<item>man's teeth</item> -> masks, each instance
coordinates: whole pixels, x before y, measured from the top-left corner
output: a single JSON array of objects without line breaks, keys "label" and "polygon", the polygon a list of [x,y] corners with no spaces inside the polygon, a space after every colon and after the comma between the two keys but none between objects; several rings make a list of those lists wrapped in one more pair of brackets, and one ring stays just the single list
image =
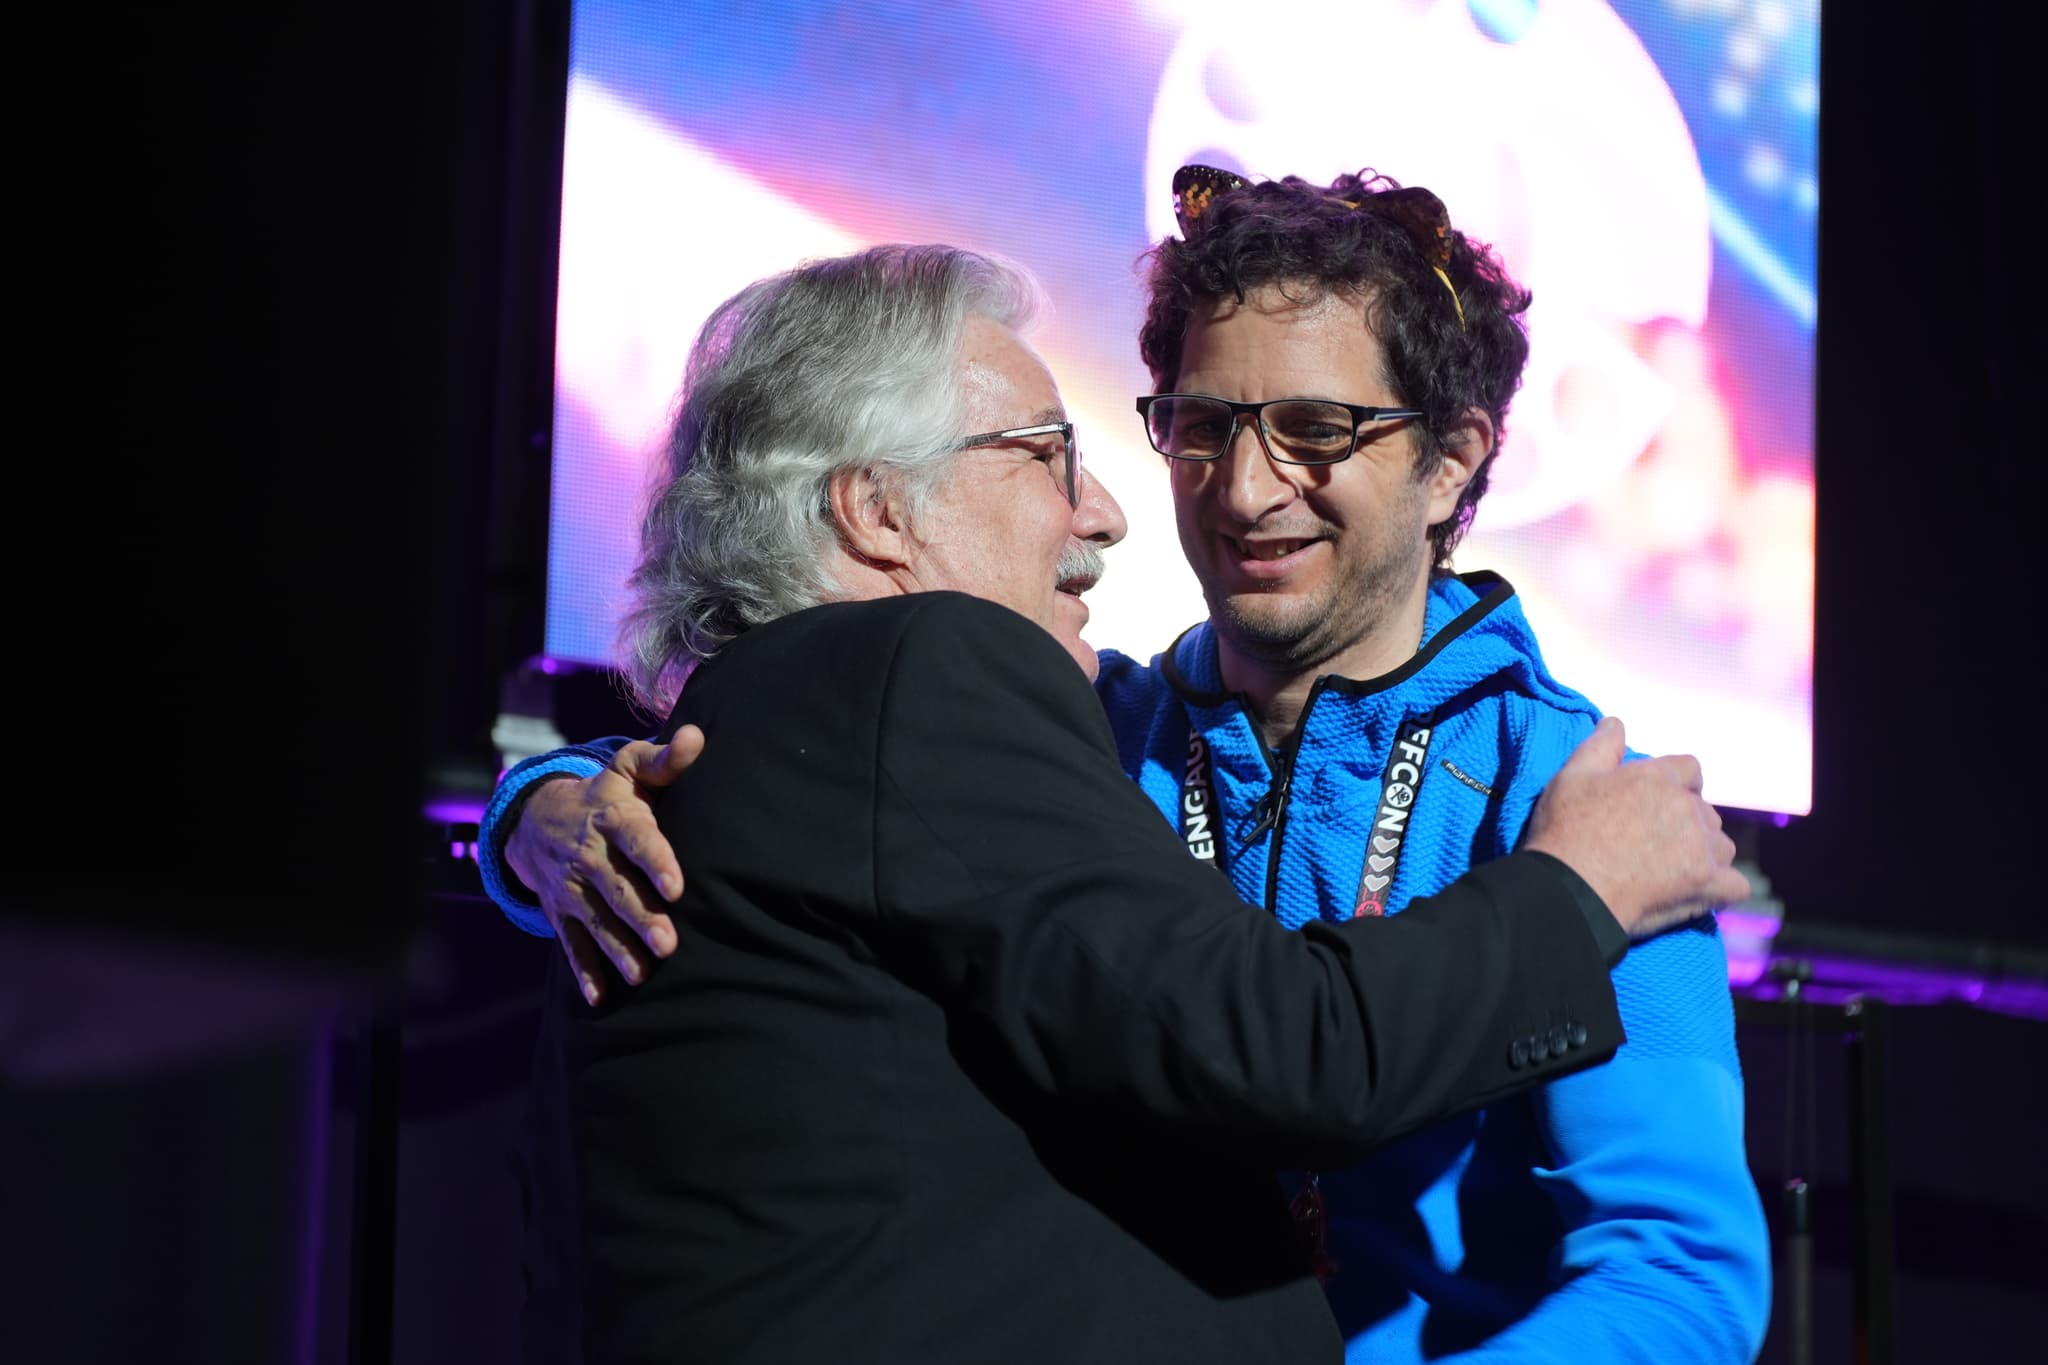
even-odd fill
[{"label": "man's teeth", "polygon": [[1290,539],[1259,542],[1241,542],[1242,548],[1246,557],[1258,560],[1276,560],[1294,552],[1308,543],[1307,539]]}]

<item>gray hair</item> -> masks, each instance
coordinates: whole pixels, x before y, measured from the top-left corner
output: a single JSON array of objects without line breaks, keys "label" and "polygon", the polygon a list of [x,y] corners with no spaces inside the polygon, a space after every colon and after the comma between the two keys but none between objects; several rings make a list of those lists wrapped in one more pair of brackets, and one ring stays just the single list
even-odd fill
[{"label": "gray hair", "polygon": [[1007,262],[945,245],[885,245],[844,257],[815,261],[746,287],[711,314],[693,348],[673,423],[644,515],[639,559],[628,580],[633,600],[619,630],[624,671],[640,705],[665,716],[690,669],[748,628],[841,595],[825,564],[836,530],[828,498],[829,481],[842,470],[867,469],[906,498],[914,524],[949,466],[964,414],[956,368],[965,322],[976,314],[1021,331],[1038,315],[1041,296],[1029,274]]}]

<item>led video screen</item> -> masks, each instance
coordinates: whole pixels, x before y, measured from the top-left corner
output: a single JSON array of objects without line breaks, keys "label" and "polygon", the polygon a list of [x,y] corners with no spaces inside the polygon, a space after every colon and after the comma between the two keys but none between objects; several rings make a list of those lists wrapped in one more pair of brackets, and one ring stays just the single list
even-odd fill
[{"label": "led video screen", "polygon": [[1053,310],[1033,340],[1054,369],[1094,470],[1118,495],[1132,527],[1092,602],[1091,642],[1148,658],[1204,612],[1179,551],[1161,458],[1150,450],[1131,402],[1151,385],[1137,354],[1141,253],[1174,228],[1168,181],[1182,162],[1319,181],[1367,167],[1438,193],[1458,228],[1495,248],[1533,295],[1530,360],[1486,498],[1455,567],[1496,569],[1516,584],[1555,673],[1628,722],[1637,748],[1699,753],[1718,804],[1795,815],[1810,809],[1818,5],[1812,0],[1270,0],[1251,8],[1192,0],[964,0],[951,4],[796,3],[691,4],[582,0],[574,14],[563,183],[547,647],[558,659],[610,662],[649,452],[658,443],[698,325],[734,289],[805,259],[885,241],[947,241],[1017,259],[1043,282]]}]

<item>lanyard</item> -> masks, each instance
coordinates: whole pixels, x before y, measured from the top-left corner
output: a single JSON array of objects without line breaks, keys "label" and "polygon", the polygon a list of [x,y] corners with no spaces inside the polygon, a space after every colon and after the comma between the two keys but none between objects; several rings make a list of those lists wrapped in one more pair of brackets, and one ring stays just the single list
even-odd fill
[{"label": "lanyard", "polygon": [[[1424,779],[1436,715],[1435,710],[1404,720],[1397,731],[1382,778],[1381,797],[1368,838],[1353,916],[1384,916],[1387,896],[1407,837],[1407,822]],[[1180,799],[1181,831],[1192,856],[1226,872],[1221,817],[1214,798],[1213,768],[1209,746],[1190,718],[1189,746]],[[1327,1250],[1328,1215],[1317,1171],[1310,1170],[1289,1208],[1291,1218],[1307,1240],[1313,1275],[1326,1285],[1340,1269]]]},{"label": "lanyard", "polygon": [[[1352,916],[1384,916],[1387,893],[1396,874],[1407,833],[1407,822],[1428,769],[1426,761],[1435,723],[1435,710],[1404,720],[1397,731],[1382,778],[1381,797],[1367,841]],[[1227,874],[1221,812],[1215,800],[1212,762],[1208,743],[1191,722],[1186,763],[1180,794],[1180,831],[1191,855]],[[1323,918],[1340,920],[1351,916],[1326,914]]]},{"label": "lanyard", "polygon": [[1386,894],[1396,872],[1407,834],[1407,822],[1428,769],[1426,761],[1435,722],[1435,710],[1404,720],[1397,732],[1382,780],[1381,798],[1368,839],[1353,916],[1382,916],[1386,909]]},{"label": "lanyard", "polygon": [[1181,791],[1180,809],[1182,834],[1191,855],[1227,874],[1221,831],[1221,817],[1215,806],[1209,745],[1191,720],[1187,759]]}]

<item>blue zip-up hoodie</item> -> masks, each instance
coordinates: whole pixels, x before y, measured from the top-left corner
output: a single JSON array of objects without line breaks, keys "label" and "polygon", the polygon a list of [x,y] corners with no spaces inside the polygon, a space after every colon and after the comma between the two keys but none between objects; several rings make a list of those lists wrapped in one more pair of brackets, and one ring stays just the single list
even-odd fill
[{"label": "blue zip-up hoodie", "polygon": [[[1767,1233],[1743,1151],[1742,1094],[1723,950],[1710,920],[1633,947],[1613,978],[1629,1040],[1612,1062],[1516,1100],[1409,1135],[1356,1169],[1322,1173],[1336,1273],[1327,1289],[1353,1361],[1570,1362],[1750,1362],[1760,1347],[1770,1304]],[[1390,914],[1517,845],[1538,793],[1599,718],[1591,703],[1551,678],[1508,584],[1486,573],[1432,583],[1421,650],[1404,666],[1374,680],[1321,679],[1287,752],[1270,759],[1239,699],[1223,692],[1211,629],[1197,626],[1149,666],[1105,650],[1098,685],[1127,774],[1177,823],[1191,725],[1207,739],[1227,870],[1240,894],[1292,927],[1352,910],[1397,726],[1432,709],[1437,717],[1386,902]],[[592,775],[625,740],[616,738],[526,761],[502,781],[486,813],[479,858],[491,896],[521,928],[547,935],[546,919],[504,879],[500,818],[525,785],[549,772]]]},{"label": "blue zip-up hoodie", "polygon": [[[1352,1170],[1322,1173],[1336,1274],[1327,1287],[1353,1361],[1522,1361],[1750,1362],[1760,1346],[1769,1308],[1768,1236],[1743,1149],[1742,1093],[1723,949],[1711,919],[1633,947],[1614,975],[1628,1041],[1610,1065],[1555,1082],[1535,1094],[1412,1134]],[[1240,698],[1224,692],[1211,627],[1198,625],[1149,667],[1108,651],[1097,683],[1126,769],[1170,820],[1180,821],[1191,726],[1206,740],[1225,867],[1240,895],[1296,929],[1316,917],[1347,918],[1357,904],[1392,748],[1407,721],[1436,716],[1385,901],[1389,914],[1516,847],[1539,792],[1600,718],[1594,706],[1550,676],[1509,584],[1488,573],[1432,583],[1421,650],[1407,663],[1376,680],[1318,679],[1296,732],[1276,756],[1264,747]]]}]

